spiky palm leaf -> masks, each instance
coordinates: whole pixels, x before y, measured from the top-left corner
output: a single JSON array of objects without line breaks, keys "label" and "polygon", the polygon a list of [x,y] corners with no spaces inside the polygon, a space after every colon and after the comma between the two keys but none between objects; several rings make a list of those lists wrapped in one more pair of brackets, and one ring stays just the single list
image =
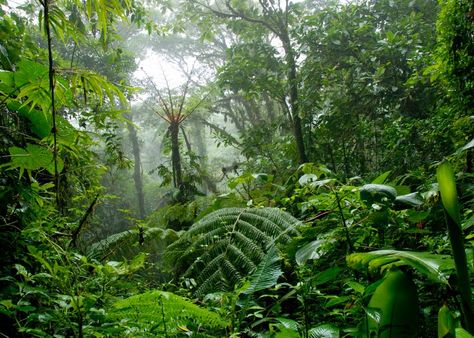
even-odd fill
[{"label": "spiky palm leaf", "polygon": [[285,212],[275,208],[261,208],[257,209],[245,208],[224,208],[207,215],[196,223],[176,242],[171,245],[167,251],[168,258],[173,260],[178,270],[184,271],[184,275],[194,278],[199,286],[196,292],[197,296],[210,292],[232,290],[235,284],[255,270],[273,244],[277,242],[288,242],[292,233],[297,233],[296,226],[300,223],[297,219]]}]

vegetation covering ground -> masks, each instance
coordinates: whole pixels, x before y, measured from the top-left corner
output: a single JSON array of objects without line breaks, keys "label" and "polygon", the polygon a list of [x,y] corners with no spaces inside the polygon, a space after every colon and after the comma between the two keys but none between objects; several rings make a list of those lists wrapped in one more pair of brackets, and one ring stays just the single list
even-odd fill
[{"label": "vegetation covering ground", "polygon": [[149,0],[36,0],[28,1],[0,0],[0,282],[0,336],[5,337],[434,337],[472,337],[474,333],[473,281],[474,265],[474,3],[470,0],[300,0]]}]

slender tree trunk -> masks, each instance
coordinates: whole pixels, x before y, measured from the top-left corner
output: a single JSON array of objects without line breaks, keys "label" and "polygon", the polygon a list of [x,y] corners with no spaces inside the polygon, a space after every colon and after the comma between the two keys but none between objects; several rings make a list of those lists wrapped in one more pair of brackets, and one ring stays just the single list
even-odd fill
[{"label": "slender tree trunk", "polygon": [[283,47],[285,51],[285,56],[287,64],[288,70],[289,94],[289,98],[291,110],[291,114],[293,119],[293,128],[298,156],[298,160],[300,164],[304,163],[308,161],[305,150],[302,128],[301,119],[299,115],[298,88],[296,65],[294,53],[289,37],[287,35],[280,37],[283,43]]},{"label": "slender tree trunk", "polygon": [[142,173],[140,151],[139,142],[136,130],[132,122],[131,116],[129,115],[125,117],[131,122],[127,122],[128,133],[129,131],[129,137],[132,144],[134,159],[134,172],[133,176],[134,180],[137,197],[138,204],[139,218],[144,220],[145,216],[145,200],[144,196],[143,187]]},{"label": "slender tree trunk", "polygon": [[174,184],[175,188],[182,189],[183,187],[182,172],[180,155],[179,146],[179,123],[172,121],[169,126],[169,130],[171,139],[172,155],[172,165],[174,177]]}]

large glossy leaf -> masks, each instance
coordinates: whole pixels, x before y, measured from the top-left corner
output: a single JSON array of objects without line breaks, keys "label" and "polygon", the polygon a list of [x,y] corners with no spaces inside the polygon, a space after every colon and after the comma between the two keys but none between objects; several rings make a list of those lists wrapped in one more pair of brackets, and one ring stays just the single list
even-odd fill
[{"label": "large glossy leaf", "polygon": [[437,167],[437,177],[439,188],[441,194],[442,202],[447,212],[452,219],[460,226],[460,208],[458,203],[457,196],[456,186],[453,169],[449,163],[446,161]]},{"label": "large glossy leaf", "polygon": [[390,186],[379,184],[367,184],[362,186],[360,190],[360,196],[362,200],[367,206],[371,206],[373,203],[390,204],[394,202],[397,195],[396,189]]},{"label": "large glossy leaf", "polygon": [[337,338],[340,336],[339,332],[339,328],[333,325],[329,324],[323,324],[308,330],[308,337],[313,338]]},{"label": "large glossy leaf", "polygon": [[402,251],[392,250],[380,250],[364,253],[354,253],[346,257],[347,264],[351,267],[359,270],[367,268],[371,271],[379,270],[384,271],[393,267],[406,265],[413,268],[430,279],[437,282],[448,284],[448,278],[450,274],[454,273],[454,263],[452,259],[449,255],[438,255],[425,252]]},{"label": "large glossy leaf", "polygon": [[407,194],[405,195],[397,196],[395,200],[395,208],[399,210],[419,206],[423,204],[423,200],[419,193],[418,192],[414,192],[414,193]]},{"label": "large glossy leaf", "polygon": [[[20,176],[22,176],[24,170],[37,170],[43,168],[45,168],[49,173],[54,174],[55,170],[54,165],[53,153],[47,148],[39,145],[29,144],[26,147],[26,149],[17,147],[10,147],[9,150],[11,158],[11,162],[8,164],[12,168],[20,168]],[[57,161],[58,172],[62,171],[64,165],[61,159],[58,156]]]},{"label": "large glossy leaf", "polygon": [[320,249],[322,245],[323,245],[328,242],[327,241],[326,239],[320,239],[308,243],[306,244],[297,251],[295,255],[296,264],[301,265],[305,264],[307,260],[318,259],[321,255]]},{"label": "large glossy leaf", "polygon": [[375,320],[369,316],[367,318],[368,336],[372,337],[374,335],[381,338],[398,337],[417,337],[416,333],[418,313],[418,302],[416,288],[413,282],[400,270],[389,271],[383,282],[377,287],[368,304],[369,308],[380,309],[380,320]]},{"label": "large glossy leaf", "polygon": [[455,337],[458,338],[473,338],[474,336],[469,333],[469,332],[462,328],[456,328],[455,331]]},{"label": "large glossy leaf", "polygon": [[463,146],[461,150],[466,150],[474,147],[474,139],[472,140],[464,146]]},{"label": "large glossy leaf", "polygon": [[452,313],[446,305],[443,305],[440,309],[438,313],[438,338],[452,338],[456,337],[455,330],[455,322],[454,317]]},{"label": "large glossy leaf", "polygon": [[255,271],[251,274],[250,279],[250,284],[243,293],[246,294],[251,294],[255,292],[269,288],[275,285],[282,272],[280,268],[280,258],[279,253],[276,247],[272,247],[263,259],[258,265]]}]

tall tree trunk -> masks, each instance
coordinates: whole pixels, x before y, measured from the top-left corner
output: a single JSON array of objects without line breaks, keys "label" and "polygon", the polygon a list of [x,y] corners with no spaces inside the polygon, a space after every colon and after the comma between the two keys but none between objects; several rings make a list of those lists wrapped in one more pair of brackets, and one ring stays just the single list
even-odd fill
[{"label": "tall tree trunk", "polygon": [[174,184],[175,188],[182,189],[183,187],[182,172],[180,155],[179,146],[179,123],[171,121],[169,126],[169,130],[171,139],[172,155],[172,165],[174,180]]},{"label": "tall tree trunk", "polygon": [[139,218],[144,220],[145,216],[145,201],[143,189],[142,172],[140,152],[139,142],[136,130],[132,122],[131,116],[128,114],[127,118],[130,122],[127,123],[128,133],[129,131],[129,137],[132,144],[134,159],[134,175],[133,175],[137,197],[138,204]]},{"label": "tall tree trunk", "polygon": [[289,38],[287,34],[280,37],[283,43],[283,47],[285,51],[285,56],[288,69],[289,97],[289,101],[291,109],[291,113],[293,120],[293,129],[296,145],[298,156],[298,160],[300,164],[304,163],[308,161],[305,150],[302,128],[301,119],[299,115],[298,88],[298,86],[295,57],[294,52]]}]

